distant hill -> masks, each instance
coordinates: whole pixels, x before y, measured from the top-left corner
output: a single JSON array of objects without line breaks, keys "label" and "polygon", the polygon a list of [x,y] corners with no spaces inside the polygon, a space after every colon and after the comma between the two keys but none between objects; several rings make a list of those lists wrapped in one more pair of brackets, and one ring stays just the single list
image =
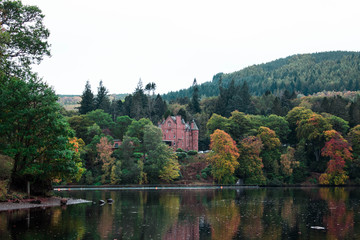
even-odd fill
[{"label": "distant hill", "polygon": [[[78,110],[76,109],[80,106],[81,96],[79,95],[58,95],[59,99],[58,98],[58,103],[62,106],[67,110]],[[112,102],[113,99],[117,100],[119,99],[124,100],[126,96],[130,95],[128,94],[110,94],[109,97]]]},{"label": "distant hill", "polygon": [[[219,81],[222,80],[222,86],[227,87],[233,78],[236,84],[241,84],[247,80],[251,94],[256,95],[261,95],[268,90],[278,95],[282,93],[286,89],[291,92],[294,91],[307,95],[323,91],[346,91],[344,90],[355,91],[360,90],[360,52],[356,52],[334,51],[335,52],[327,52],[307,54],[299,54],[276,60],[268,63],[251,66],[235,72],[226,74],[220,73],[214,75],[213,80],[199,85],[199,89],[200,95],[208,97],[219,95]],[[163,98],[167,100],[172,100],[181,97],[191,97],[192,93],[192,88],[190,88],[164,94]]]}]

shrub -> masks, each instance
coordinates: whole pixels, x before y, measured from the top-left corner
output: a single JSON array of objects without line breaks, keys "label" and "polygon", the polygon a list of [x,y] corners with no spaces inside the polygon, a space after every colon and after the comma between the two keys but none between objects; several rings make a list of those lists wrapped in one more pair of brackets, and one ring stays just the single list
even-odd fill
[{"label": "shrub", "polygon": [[196,155],[199,153],[195,150],[191,150],[186,153],[189,155]]},{"label": "shrub", "polygon": [[199,174],[196,175],[197,180],[200,180],[201,178]]},{"label": "shrub", "polygon": [[184,152],[176,152],[176,154],[178,158],[178,160],[184,160],[187,156],[188,155]]},{"label": "shrub", "polygon": [[185,152],[183,149],[179,148],[175,151],[178,152]]}]

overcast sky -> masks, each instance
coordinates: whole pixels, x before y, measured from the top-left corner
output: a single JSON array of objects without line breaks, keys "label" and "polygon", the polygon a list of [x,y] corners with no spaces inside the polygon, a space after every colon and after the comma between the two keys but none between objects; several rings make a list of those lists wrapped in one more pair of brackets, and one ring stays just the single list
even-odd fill
[{"label": "overcast sky", "polygon": [[212,1],[208,0],[183,0],[179,1],[165,0],[102,0],[21,0],[25,4],[38,6],[46,16],[44,22],[51,32],[50,39],[52,57],[44,59],[39,66],[34,66],[34,70],[59,94],[81,94],[88,79],[95,94],[101,79],[111,93],[132,93],[141,77],[144,85],[149,82],[156,82],[158,94],[190,87],[195,77],[199,83],[212,80],[213,75],[219,72],[229,73],[254,64],[259,64],[296,54],[339,50],[360,51],[360,1],[356,0],[303,0],[299,1],[287,0],[233,0]]}]

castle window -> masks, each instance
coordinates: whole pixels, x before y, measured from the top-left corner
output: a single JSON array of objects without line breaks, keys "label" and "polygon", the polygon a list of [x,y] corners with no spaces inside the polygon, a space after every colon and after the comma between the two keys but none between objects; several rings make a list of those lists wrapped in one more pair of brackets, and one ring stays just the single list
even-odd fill
[{"label": "castle window", "polygon": [[168,121],[168,127],[171,127],[171,121]]},{"label": "castle window", "polygon": [[174,140],[176,136],[174,134]]}]

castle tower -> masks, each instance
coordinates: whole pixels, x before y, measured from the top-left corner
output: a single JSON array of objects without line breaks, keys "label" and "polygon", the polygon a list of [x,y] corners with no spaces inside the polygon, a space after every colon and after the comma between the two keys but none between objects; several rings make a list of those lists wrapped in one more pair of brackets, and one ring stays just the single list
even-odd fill
[{"label": "castle tower", "polygon": [[192,141],[192,145],[191,143],[192,147],[190,147],[194,150],[198,151],[198,146],[199,130],[194,120],[192,120],[191,125],[191,131]]}]

